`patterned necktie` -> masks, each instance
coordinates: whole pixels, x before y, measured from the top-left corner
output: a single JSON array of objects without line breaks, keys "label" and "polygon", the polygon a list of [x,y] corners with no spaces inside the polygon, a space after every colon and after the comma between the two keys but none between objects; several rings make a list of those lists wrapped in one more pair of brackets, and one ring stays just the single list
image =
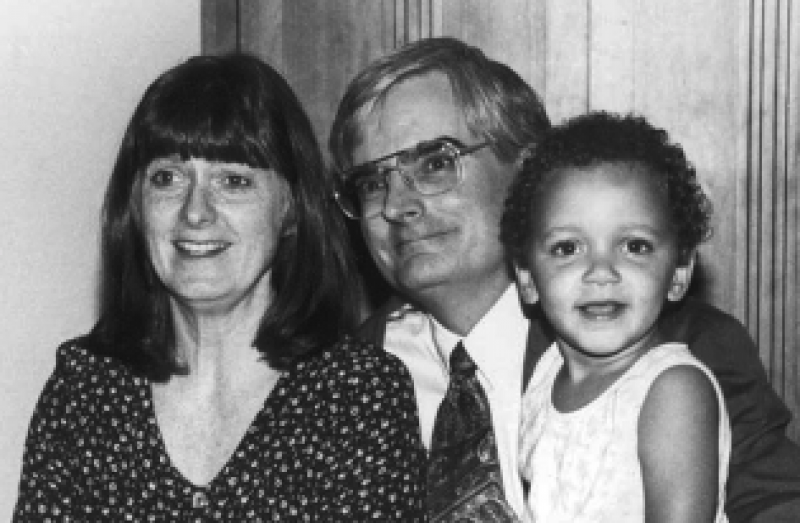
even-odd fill
[{"label": "patterned necktie", "polygon": [[505,499],[501,471],[488,400],[484,391],[475,374],[477,368],[460,341],[450,356],[451,377],[446,394],[438,410],[434,426],[427,476],[428,489],[427,498],[427,512],[430,521],[438,523],[454,522],[507,523],[520,521]]}]

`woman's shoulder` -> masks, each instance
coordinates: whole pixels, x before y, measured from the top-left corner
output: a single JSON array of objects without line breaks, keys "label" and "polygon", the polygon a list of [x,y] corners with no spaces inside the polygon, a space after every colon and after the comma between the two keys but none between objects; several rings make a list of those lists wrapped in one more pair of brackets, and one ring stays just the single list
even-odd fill
[{"label": "woman's shoulder", "polygon": [[45,392],[56,390],[61,394],[70,396],[79,395],[86,401],[89,397],[106,396],[112,394],[141,389],[145,383],[143,378],[133,375],[127,366],[112,357],[97,354],[91,348],[85,337],[79,337],[62,343],[57,349],[55,367],[45,388]]},{"label": "woman's shoulder", "polygon": [[60,345],[57,350],[55,368],[44,385],[37,403],[32,424],[38,431],[65,430],[64,434],[85,434],[95,426],[107,424],[120,420],[129,419],[147,397],[148,392],[141,378],[133,376],[122,364],[107,356],[98,356],[89,349],[84,338],[76,338]]},{"label": "woman's shoulder", "polygon": [[131,374],[127,366],[118,360],[111,356],[100,354],[93,350],[88,337],[83,336],[66,341],[59,346],[56,352],[56,370],[68,375],[89,377],[101,373],[113,376],[122,375],[130,376]]},{"label": "woman's shoulder", "polygon": [[329,347],[310,357],[300,360],[297,365],[299,369],[309,372],[345,374],[407,374],[406,368],[397,357],[389,353],[379,346],[370,342],[348,336]]},{"label": "woman's shoulder", "polygon": [[385,351],[377,345],[358,339],[346,337],[335,344],[313,355],[297,361],[291,372],[296,380],[315,383],[317,388],[355,392],[369,389],[373,391],[388,390],[413,389],[411,378],[406,368],[397,357]]}]

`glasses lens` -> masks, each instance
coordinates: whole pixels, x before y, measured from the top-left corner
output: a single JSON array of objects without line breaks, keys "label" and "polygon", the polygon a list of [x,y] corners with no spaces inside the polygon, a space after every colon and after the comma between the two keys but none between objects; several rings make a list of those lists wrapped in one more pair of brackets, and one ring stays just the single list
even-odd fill
[{"label": "glasses lens", "polygon": [[379,213],[385,191],[385,177],[377,164],[365,164],[353,168],[346,173],[341,189],[337,194],[337,200],[345,213],[354,218],[359,219],[370,215],[371,210],[377,207]]},{"label": "glasses lens", "polygon": [[420,193],[426,195],[434,195],[447,192],[458,184],[458,173],[459,163],[457,150],[449,143],[442,141],[436,142],[427,142],[419,145],[413,162],[410,162],[405,171],[411,173],[415,189]]},{"label": "glasses lens", "polygon": [[391,167],[380,163],[367,163],[354,167],[345,174],[342,190],[336,195],[340,205],[349,216],[357,219],[375,216],[381,212],[385,201],[388,189],[388,179],[391,172],[398,171],[408,186],[422,195],[432,196],[444,193],[458,185],[460,176],[459,151],[454,145],[443,139],[420,143],[416,147],[401,151],[380,161],[390,161],[393,156],[397,164]]}]

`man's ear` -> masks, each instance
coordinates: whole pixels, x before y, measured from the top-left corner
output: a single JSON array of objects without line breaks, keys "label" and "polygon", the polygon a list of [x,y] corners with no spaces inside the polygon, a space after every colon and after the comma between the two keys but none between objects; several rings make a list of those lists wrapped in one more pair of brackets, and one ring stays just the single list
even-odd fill
[{"label": "man's ear", "polygon": [[514,262],[513,267],[521,299],[526,305],[533,305],[537,303],[539,298],[530,270],[521,267]]},{"label": "man's ear", "polygon": [[674,271],[673,278],[666,298],[670,301],[676,302],[682,299],[685,295],[689,288],[695,264],[696,256],[696,251],[692,250],[686,254],[680,262],[682,264],[677,266]]},{"label": "man's ear", "polygon": [[515,168],[515,172],[518,172],[522,167],[526,159],[532,156],[534,147],[536,147],[532,144],[529,144],[520,150],[514,163]]}]

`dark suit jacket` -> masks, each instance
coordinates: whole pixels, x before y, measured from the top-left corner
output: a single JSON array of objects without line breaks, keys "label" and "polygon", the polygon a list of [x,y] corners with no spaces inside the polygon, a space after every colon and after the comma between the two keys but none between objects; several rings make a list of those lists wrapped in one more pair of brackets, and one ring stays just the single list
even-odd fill
[{"label": "dark suit jacket", "polygon": [[[786,437],[785,429],[791,418],[789,411],[771,386],[752,339],[739,321],[718,309],[695,299],[688,298],[666,309],[660,321],[660,327],[667,340],[685,343],[696,357],[713,371],[722,389],[732,428],[732,454],[727,488],[726,513],[731,523],[744,523],[768,508],[787,502],[800,503],[800,448]],[[537,360],[554,339],[538,307],[525,311],[531,322],[523,374],[527,380]],[[402,300],[393,298],[366,321],[359,330],[357,335],[382,346],[387,315],[402,306]]]}]

